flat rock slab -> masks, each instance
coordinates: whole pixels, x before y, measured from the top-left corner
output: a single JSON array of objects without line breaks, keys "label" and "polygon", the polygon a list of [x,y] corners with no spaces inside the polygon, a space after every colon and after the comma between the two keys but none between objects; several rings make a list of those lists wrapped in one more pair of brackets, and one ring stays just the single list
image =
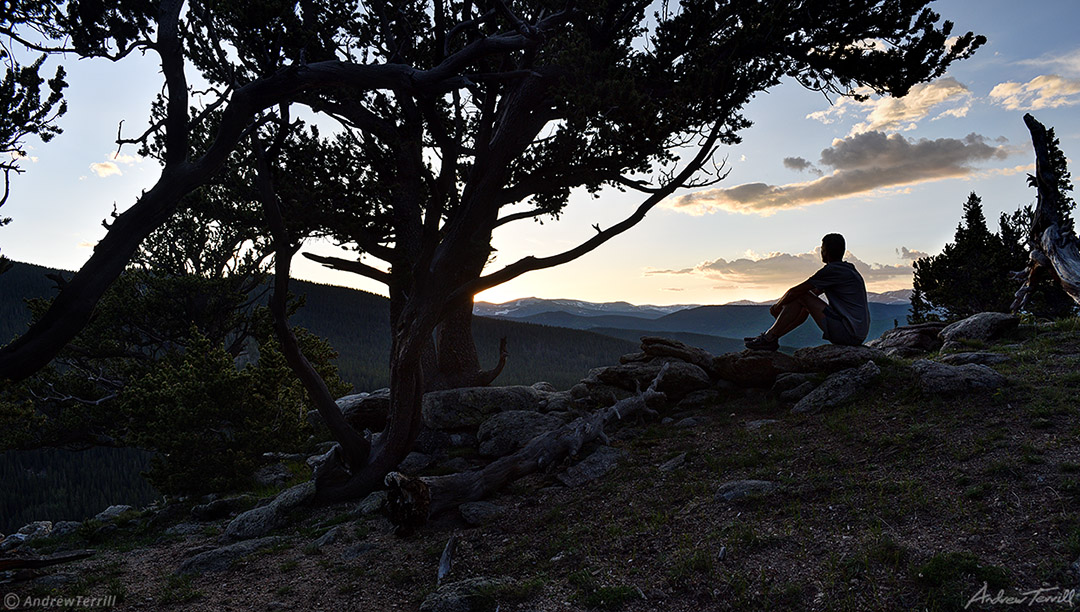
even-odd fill
[{"label": "flat rock slab", "polygon": [[777,483],[769,481],[759,480],[740,480],[726,483],[720,486],[714,497],[719,501],[732,502],[752,496],[760,496],[769,494],[778,489]]},{"label": "flat rock slab", "polygon": [[954,366],[923,359],[915,362],[911,365],[918,376],[921,389],[927,393],[939,395],[950,396],[972,391],[988,391],[997,389],[1007,384],[1007,378],[985,365],[979,364],[970,364]]},{"label": "flat rock slab", "polygon": [[819,386],[811,391],[796,403],[791,412],[796,413],[811,413],[834,408],[843,404],[862,390],[880,374],[880,369],[872,360],[857,368],[852,368],[832,374]]},{"label": "flat rock slab", "polygon": [[424,424],[430,428],[440,430],[451,430],[477,427],[491,415],[508,410],[537,410],[546,393],[530,386],[510,386],[506,387],[475,387],[432,392],[423,395],[422,414]]},{"label": "flat rock slab", "polygon": [[601,446],[588,457],[576,464],[557,476],[558,480],[568,487],[573,487],[582,485],[605,475],[616,467],[619,460],[626,452],[607,446]]},{"label": "flat rock slab", "polygon": [[421,612],[476,612],[493,609],[493,593],[500,588],[513,584],[512,580],[505,578],[493,578],[477,577],[443,585],[426,597],[419,607]]},{"label": "flat rock slab", "polygon": [[946,325],[942,322],[930,322],[921,324],[897,327],[886,331],[878,338],[868,342],[867,346],[883,351],[887,355],[895,357],[909,357],[915,355],[939,350],[943,344],[939,334]]},{"label": "flat rock slab", "polygon": [[813,372],[833,373],[850,368],[856,368],[870,361],[881,361],[886,358],[885,353],[880,350],[866,346],[846,346],[828,344],[802,348],[795,351],[793,356],[803,370]]},{"label": "flat rock slab", "polygon": [[268,504],[252,509],[240,514],[229,523],[224,534],[225,540],[242,540],[260,537],[281,526],[287,521],[287,512],[309,500],[315,495],[315,481],[307,481],[284,491]]},{"label": "flat rock slab", "polygon": [[994,365],[1004,363],[1011,361],[1010,357],[1006,355],[998,353],[982,352],[965,352],[963,353],[952,353],[945,355],[940,358],[940,362],[950,365],[960,365],[973,364]]},{"label": "flat rock slab", "polygon": [[793,357],[777,351],[748,350],[736,353],[729,353],[717,356],[714,360],[714,369],[720,377],[742,387],[771,387],[779,375],[788,372],[798,372],[801,368],[798,363]]},{"label": "flat rock slab", "polygon": [[260,550],[275,546],[284,541],[283,537],[268,537],[248,540],[217,548],[197,554],[182,563],[176,573],[181,575],[186,574],[218,572],[228,569],[236,560],[254,553]]},{"label": "flat rock slab", "polygon": [[990,312],[983,312],[951,324],[941,330],[940,337],[944,343],[942,350],[947,351],[963,346],[963,341],[968,340],[983,342],[988,342],[996,339],[1006,332],[1017,327],[1020,320],[1018,316],[1004,313]]}]

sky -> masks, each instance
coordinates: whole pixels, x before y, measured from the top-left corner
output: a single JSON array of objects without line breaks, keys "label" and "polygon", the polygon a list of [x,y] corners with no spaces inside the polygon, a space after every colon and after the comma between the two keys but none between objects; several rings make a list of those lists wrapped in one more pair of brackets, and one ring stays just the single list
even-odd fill
[{"label": "sky", "polygon": [[[839,232],[847,237],[848,259],[861,269],[870,292],[910,288],[912,259],[938,253],[952,238],[969,192],[978,193],[992,228],[999,215],[1035,201],[1025,175],[1034,169],[1030,139],[1022,118],[1027,111],[1056,132],[1070,164],[1080,153],[1080,38],[1074,33],[1080,10],[1077,0],[940,0],[931,7],[956,25],[954,33],[973,31],[989,39],[973,58],[954,64],[941,79],[914,88],[905,98],[831,99],[788,82],[757,96],[744,111],[754,125],[742,133],[743,143],[719,151],[729,175],[713,188],[680,191],[651,211],[642,223],[573,263],[526,275],[476,296],[479,301],[502,302],[524,297],[569,298],[596,302],[627,301],[638,304],[717,304],[740,300],[768,301],[812,274],[821,264],[815,252],[824,233]],[[0,212],[14,221],[0,230],[0,250],[11,259],[66,269],[77,269],[90,255],[114,206],[123,211],[159,177],[159,167],[129,146],[116,153],[118,125],[126,138],[145,130],[149,105],[162,83],[152,57],[133,56],[116,65],[104,60],[67,60],[69,112],[60,120],[64,133],[48,143],[28,142],[25,172],[12,180],[12,195]],[[547,256],[568,249],[594,234],[593,224],[608,227],[630,214],[639,202],[635,195],[611,191],[596,198],[576,193],[559,221],[509,223],[495,232],[492,270],[527,255]],[[380,286],[351,274],[331,271],[298,257],[293,268],[296,278],[355,287],[385,294]],[[310,244],[316,253],[346,256],[331,244]]]}]

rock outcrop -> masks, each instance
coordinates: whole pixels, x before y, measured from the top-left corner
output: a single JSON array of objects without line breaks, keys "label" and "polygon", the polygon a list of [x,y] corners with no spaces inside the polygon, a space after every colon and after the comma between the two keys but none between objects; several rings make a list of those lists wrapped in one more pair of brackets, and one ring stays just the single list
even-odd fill
[{"label": "rock outcrop", "polygon": [[857,368],[851,368],[832,374],[819,386],[800,399],[792,409],[792,413],[811,413],[834,408],[843,404],[860,392],[880,374],[880,369],[873,361],[869,361]]},{"label": "rock outcrop", "polygon": [[851,368],[857,368],[870,361],[882,362],[886,357],[885,353],[878,349],[865,346],[847,346],[826,344],[817,346],[801,348],[794,352],[793,357],[801,369],[808,372],[819,372],[829,374]]},{"label": "rock outcrop", "polygon": [[794,357],[777,351],[748,350],[737,353],[729,353],[715,357],[713,361],[713,368],[721,378],[732,382],[741,387],[757,387],[766,388],[771,387],[780,374],[801,371],[801,367]]},{"label": "rock outcrop", "polygon": [[897,327],[886,331],[878,338],[867,343],[869,347],[877,349],[892,357],[906,358],[937,351],[941,348],[942,342],[939,335],[945,324],[941,322],[929,322],[921,324]]},{"label": "rock outcrop", "polygon": [[969,364],[957,366],[940,363],[924,359],[914,362],[912,366],[918,377],[921,389],[926,393],[945,396],[951,396],[972,391],[988,391],[997,389],[1007,384],[1007,378],[985,365],[977,364]]},{"label": "rock outcrop", "polygon": [[307,502],[315,496],[315,482],[313,480],[302,483],[284,491],[276,496],[273,500],[265,505],[254,508],[239,515],[228,524],[223,536],[227,540],[244,540],[264,536],[274,529],[283,526],[287,521],[287,515],[289,511]]},{"label": "rock outcrop", "polygon": [[983,312],[951,324],[943,328],[940,333],[940,337],[943,342],[942,351],[945,352],[962,349],[966,342],[986,343],[995,340],[1019,325],[1019,317],[1009,314],[993,312]]}]

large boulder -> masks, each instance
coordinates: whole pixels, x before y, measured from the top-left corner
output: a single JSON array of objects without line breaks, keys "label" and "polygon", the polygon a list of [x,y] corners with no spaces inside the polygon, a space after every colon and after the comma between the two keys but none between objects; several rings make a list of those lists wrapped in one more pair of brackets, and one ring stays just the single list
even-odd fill
[{"label": "large boulder", "polygon": [[512,580],[507,578],[495,578],[475,577],[456,582],[442,585],[438,589],[426,596],[420,607],[420,612],[476,612],[495,609],[496,594],[502,589],[510,587],[514,584]]},{"label": "large boulder", "polygon": [[265,537],[236,543],[205,551],[195,555],[184,561],[175,572],[179,575],[218,572],[228,569],[238,560],[260,550],[276,546],[285,541],[282,537]]},{"label": "large boulder", "polygon": [[263,536],[286,523],[288,513],[293,509],[307,502],[315,496],[315,484],[313,480],[302,483],[284,491],[267,504],[247,511],[240,514],[229,523],[224,533],[224,538],[228,540],[244,540]]},{"label": "large boulder", "polygon": [[666,394],[673,401],[677,401],[694,392],[711,388],[710,376],[698,365],[681,361],[674,361],[661,368],[663,375],[658,382],[656,390]]},{"label": "large boulder", "polygon": [[776,351],[747,350],[737,353],[729,353],[717,356],[713,359],[713,367],[720,377],[743,387],[771,387],[778,375],[789,372],[799,372],[801,368],[798,363],[792,356]]},{"label": "large boulder", "polygon": [[852,368],[832,374],[819,386],[800,399],[792,409],[792,413],[808,413],[831,409],[841,405],[857,394],[880,374],[880,369],[872,360],[857,368]]},{"label": "large boulder", "polygon": [[868,342],[867,346],[880,350],[889,356],[905,358],[928,352],[938,351],[942,345],[942,341],[938,335],[945,326],[944,322],[929,322],[915,325],[896,327],[886,331],[878,338]]},{"label": "large boulder", "polygon": [[508,386],[506,387],[473,387],[432,392],[424,395],[422,407],[423,424],[433,429],[448,430],[475,428],[492,415],[501,412],[515,410],[537,411],[546,393],[529,386]]},{"label": "large boulder", "polygon": [[990,312],[983,312],[951,324],[943,328],[939,334],[943,342],[942,351],[962,349],[965,341],[988,342],[995,340],[1006,332],[1017,327],[1020,320],[1018,316],[1004,313]]},{"label": "large boulder", "polygon": [[870,361],[882,361],[886,356],[881,350],[865,346],[847,346],[827,344],[817,346],[801,348],[795,351],[793,355],[796,361],[803,370],[813,372],[832,373],[851,368],[856,368]]},{"label": "large boulder", "polygon": [[537,436],[557,428],[563,424],[563,420],[554,415],[522,410],[512,410],[493,415],[481,424],[478,430],[479,452],[483,455],[491,457],[500,457],[513,453]]},{"label": "large boulder", "polygon": [[665,363],[670,360],[664,359],[654,359],[648,362],[633,362],[598,368],[590,371],[590,378],[594,378],[599,382],[633,392],[646,389],[659,373]]},{"label": "large boulder", "polygon": [[946,396],[950,396],[972,391],[987,391],[997,389],[1007,384],[1007,378],[985,365],[977,364],[968,364],[956,366],[923,359],[913,363],[913,368],[918,376],[921,389],[926,393]]},{"label": "large boulder", "polygon": [[677,359],[697,366],[703,370],[711,376],[715,376],[713,360],[714,356],[707,351],[669,338],[647,336],[641,338],[642,354],[652,357],[668,357]]}]

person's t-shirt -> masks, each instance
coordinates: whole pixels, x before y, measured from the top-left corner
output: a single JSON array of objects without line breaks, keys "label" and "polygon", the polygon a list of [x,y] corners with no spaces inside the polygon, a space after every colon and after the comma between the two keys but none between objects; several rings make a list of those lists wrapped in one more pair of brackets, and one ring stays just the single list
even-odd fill
[{"label": "person's t-shirt", "polygon": [[864,340],[869,333],[870,323],[870,316],[864,280],[852,264],[848,262],[839,261],[828,263],[808,280],[814,288],[823,292],[826,296],[830,307],[844,319],[846,325],[854,336]]}]

